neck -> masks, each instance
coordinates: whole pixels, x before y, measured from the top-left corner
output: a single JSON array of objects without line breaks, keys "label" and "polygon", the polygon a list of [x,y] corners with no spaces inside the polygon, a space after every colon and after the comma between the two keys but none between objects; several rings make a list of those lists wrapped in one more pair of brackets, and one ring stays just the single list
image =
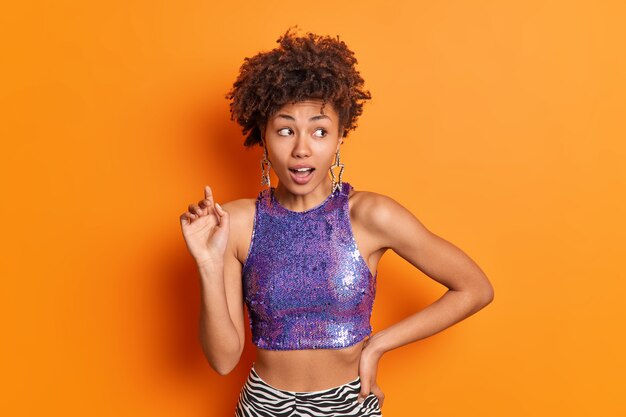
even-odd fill
[{"label": "neck", "polygon": [[320,184],[308,193],[300,194],[296,194],[284,187],[280,181],[275,189],[274,194],[275,197],[282,206],[292,211],[305,211],[318,205],[328,198],[332,191],[332,180],[327,176]]}]

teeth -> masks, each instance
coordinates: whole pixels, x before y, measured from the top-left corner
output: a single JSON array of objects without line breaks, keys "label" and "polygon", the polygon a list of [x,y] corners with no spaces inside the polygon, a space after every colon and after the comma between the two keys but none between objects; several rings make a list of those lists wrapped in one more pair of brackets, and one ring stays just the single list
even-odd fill
[{"label": "teeth", "polygon": [[302,172],[312,170],[312,168],[298,168],[300,169],[295,169],[295,171]]}]

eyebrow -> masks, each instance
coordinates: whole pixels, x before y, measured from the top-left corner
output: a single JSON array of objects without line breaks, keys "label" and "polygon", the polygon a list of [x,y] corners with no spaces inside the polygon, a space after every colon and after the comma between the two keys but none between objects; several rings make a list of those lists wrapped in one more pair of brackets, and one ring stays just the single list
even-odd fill
[{"label": "eyebrow", "polygon": [[[322,119],[329,119],[331,118],[326,115],[324,115],[320,114],[322,115],[317,115],[310,118],[309,121],[316,121]],[[274,117],[276,118],[282,118],[290,120],[295,121],[295,118],[293,116],[286,114],[279,114]]]}]

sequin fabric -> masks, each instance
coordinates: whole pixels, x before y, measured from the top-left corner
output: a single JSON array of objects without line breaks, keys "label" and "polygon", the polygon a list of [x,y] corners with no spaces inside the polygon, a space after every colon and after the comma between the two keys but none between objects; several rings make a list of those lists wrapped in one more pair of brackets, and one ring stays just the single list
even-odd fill
[{"label": "sequin fabric", "polygon": [[281,205],[274,196],[274,187],[262,190],[256,200],[256,209],[250,249],[242,270],[244,300],[249,312],[253,343],[260,348],[272,350],[297,350],[301,349],[342,348],[355,344],[371,334],[370,318],[376,291],[376,273],[372,275],[356,244],[349,217],[348,196],[352,186],[344,181],[342,187],[332,193],[319,205],[303,212],[291,211]]}]

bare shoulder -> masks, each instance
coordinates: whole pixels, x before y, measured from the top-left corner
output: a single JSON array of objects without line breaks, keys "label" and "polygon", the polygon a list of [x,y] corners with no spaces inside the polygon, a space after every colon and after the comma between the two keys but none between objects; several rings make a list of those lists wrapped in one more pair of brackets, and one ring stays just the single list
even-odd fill
[{"label": "bare shoulder", "polygon": [[350,195],[351,207],[351,219],[370,232],[379,246],[397,250],[404,241],[411,240],[423,242],[428,239],[430,232],[414,214],[393,198],[380,193],[369,191],[355,191]]},{"label": "bare shoulder", "polygon": [[255,198],[242,198],[240,199],[232,200],[224,203],[220,203],[223,209],[228,212],[231,216],[231,221],[241,221],[247,217],[253,217],[255,210]]},{"label": "bare shoulder", "polygon": [[229,214],[230,220],[230,225],[229,244],[239,261],[243,263],[245,254],[247,254],[247,249],[250,243],[252,229],[254,225],[255,207],[256,198],[241,198],[224,203],[220,203],[223,209]]},{"label": "bare shoulder", "polygon": [[398,202],[392,198],[383,194],[371,191],[357,190],[353,190],[349,196],[351,205],[351,216],[358,221],[366,223],[371,227],[387,227],[389,223],[401,216],[405,216],[411,213]]}]

